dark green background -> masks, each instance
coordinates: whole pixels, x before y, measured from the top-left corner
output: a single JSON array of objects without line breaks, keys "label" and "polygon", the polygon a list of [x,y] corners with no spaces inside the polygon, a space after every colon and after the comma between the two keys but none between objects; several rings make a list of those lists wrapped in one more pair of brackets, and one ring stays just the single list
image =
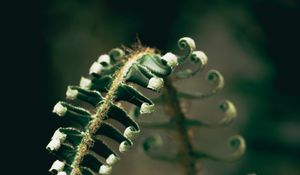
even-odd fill
[{"label": "dark green background", "polygon": [[[194,0],[176,1],[128,1],[106,0],[95,1],[89,0],[55,0],[57,1],[18,2],[12,1],[8,4],[2,5],[2,36],[3,46],[1,70],[3,71],[1,83],[3,100],[2,117],[9,120],[3,122],[2,156],[7,163],[3,169],[11,174],[46,174],[54,158],[44,150],[54,130],[60,125],[59,119],[50,113],[56,101],[63,99],[67,84],[77,84],[81,75],[87,75],[89,66],[100,55],[121,44],[129,46],[139,37],[144,44],[157,47],[164,52],[176,49],[177,39],[183,36],[189,36],[195,39],[199,49],[205,51],[209,58],[208,68],[218,69],[225,75],[226,87],[215,100],[193,104],[192,115],[199,114],[218,114],[212,105],[222,98],[231,99],[237,106],[239,113],[238,119],[229,129],[207,130],[199,130],[199,139],[194,142],[205,148],[204,142],[210,142],[206,147],[214,147],[217,153],[227,152],[225,140],[232,134],[239,133],[245,137],[248,148],[247,153],[238,163],[227,163],[208,161],[203,161],[203,175],[218,174],[245,174],[254,172],[261,175],[300,175],[300,150],[299,71],[300,9],[299,2],[295,0],[244,1],[226,0],[214,0],[198,1]],[[114,170],[114,174],[178,174],[175,166],[149,160],[137,149],[124,157],[126,163],[117,165]],[[202,87],[204,73],[187,83],[177,84],[181,89],[198,89]],[[215,145],[214,140],[220,141],[222,144]]]}]

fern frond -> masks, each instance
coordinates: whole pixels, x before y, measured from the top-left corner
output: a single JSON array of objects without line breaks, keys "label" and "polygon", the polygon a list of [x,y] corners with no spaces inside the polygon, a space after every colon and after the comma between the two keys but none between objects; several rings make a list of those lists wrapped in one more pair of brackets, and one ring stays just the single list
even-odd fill
[{"label": "fern frond", "polygon": [[[80,100],[93,106],[95,112],[61,101],[54,106],[53,112],[59,116],[75,122],[73,126],[65,128],[60,128],[56,130],[50,142],[46,148],[59,158],[53,164],[49,171],[55,174],[62,175],[85,175],[110,174],[112,170],[112,166],[120,159],[119,155],[98,136],[105,136],[113,140],[119,144],[119,152],[127,152],[133,145],[133,139],[139,134],[140,130],[138,125],[127,113],[123,108],[116,104],[120,101],[126,101],[137,106],[140,114],[146,114],[154,111],[154,103],[130,84],[133,83],[153,91],[159,92],[163,85],[163,77],[169,75],[177,64],[177,58],[173,53],[168,53],[163,56],[157,53],[154,49],[146,47],[139,47],[134,50],[124,51],[120,49],[114,49],[107,54],[100,56],[97,61],[93,63],[89,70],[90,78],[82,77],[79,86],[68,86],[66,94],[66,98],[70,100]],[[118,129],[107,122],[109,118],[122,124],[125,128],[123,132]]]},{"label": "fern frond", "polygon": [[[244,140],[239,136],[234,139],[239,146],[233,156],[223,157],[220,158],[192,150],[192,146],[187,133],[188,128],[194,126],[207,126],[211,127],[228,125],[236,116],[236,111],[234,105],[229,101],[224,101],[219,107],[225,115],[223,119],[216,123],[210,124],[196,120],[187,120],[180,108],[179,99],[183,98],[188,99],[201,99],[209,97],[213,95],[223,88],[224,84],[224,80],[222,76],[218,71],[212,70],[208,72],[207,77],[208,81],[216,84],[216,86],[210,93],[197,93],[177,92],[167,76],[174,72],[175,67],[186,62],[189,58],[192,63],[196,64],[196,68],[183,70],[175,73],[172,79],[181,79],[193,76],[202,69],[207,62],[207,56],[201,51],[194,51],[196,47],[194,42],[191,38],[185,37],[178,40],[178,47],[186,52],[182,57],[169,52],[163,55],[159,53],[154,49],[147,47],[143,47],[139,44],[132,49],[124,48],[124,50],[117,48],[112,50],[107,54],[101,55],[92,65],[89,70],[90,77],[81,77],[79,86],[74,85],[68,86],[65,97],[69,100],[79,100],[90,105],[93,108],[81,107],[77,106],[61,101],[54,106],[53,112],[64,119],[72,121],[72,126],[68,127],[62,127],[57,129],[46,148],[58,158],[53,164],[49,171],[58,175],[104,175],[112,173],[112,166],[121,159],[117,151],[104,141],[102,135],[116,142],[119,146],[119,152],[123,153],[131,149],[133,145],[133,141],[140,132],[140,126],[135,122],[134,118],[140,114],[148,114],[154,112],[154,102],[137,90],[133,85],[135,84],[155,92],[160,92],[165,82],[170,91],[168,99],[175,104],[169,107],[174,108],[172,115],[175,120],[166,123],[146,124],[145,126],[156,128],[163,128],[182,131],[180,138],[185,142],[181,155],[185,155],[190,156],[190,153],[195,153],[194,157],[188,158],[189,162],[183,164],[189,172],[192,166],[191,174],[196,174],[194,168],[196,160],[203,157],[205,158],[212,157],[217,160],[234,159],[244,153],[245,147]],[[153,154],[148,151],[155,147],[159,147],[160,143],[158,136],[149,140],[143,145],[146,152],[151,157],[176,162],[182,162],[185,158],[181,158],[177,155],[171,156],[166,156],[158,154]],[[131,116],[118,104],[122,101],[128,102],[136,106]],[[113,120],[124,126],[124,130],[119,129],[108,121]],[[164,99],[164,95],[155,100],[157,101]]]}]

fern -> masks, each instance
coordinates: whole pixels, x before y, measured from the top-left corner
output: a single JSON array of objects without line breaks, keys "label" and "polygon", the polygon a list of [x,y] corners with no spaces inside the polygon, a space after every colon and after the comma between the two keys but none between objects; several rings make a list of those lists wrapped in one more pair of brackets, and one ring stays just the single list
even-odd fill
[{"label": "fern", "polygon": [[[180,78],[186,78],[198,72],[202,66],[206,64],[207,60],[206,55],[200,51],[194,51],[195,47],[194,41],[190,38],[185,37],[179,40],[179,48],[188,52],[183,56],[178,56],[170,52],[162,55],[155,49],[138,45],[132,49],[121,49],[117,48],[112,50],[107,54],[101,55],[97,61],[93,63],[89,71],[90,78],[81,77],[80,86],[69,86],[66,93],[67,100],[80,100],[92,106],[93,110],[82,107],[79,107],[62,101],[57,103],[54,107],[53,112],[66,120],[71,121],[72,126],[58,128],[46,148],[52,153],[58,157],[51,167],[49,171],[55,174],[62,175],[85,175],[110,174],[112,170],[112,166],[121,159],[120,157],[111,146],[106,144],[100,136],[105,136],[113,140],[119,144],[119,152],[123,153],[129,150],[133,145],[133,141],[140,131],[139,125],[129,115],[118,102],[123,101],[129,102],[136,106],[135,111],[135,116],[142,114],[147,114],[154,111],[154,103],[131,85],[135,84],[159,93],[163,86],[166,76],[170,75],[178,64],[183,64],[189,56],[193,62],[199,64],[198,69],[178,72],[176,76]],[[126,128],[123,132],[108,122],[108,119],[117,121]],[[211,72],[210,75],[212,79],[219,75],[218,72]],[[180,97],[191,97],[192,95],[181,92]],[[200,125],[193,121],[189,121],[190,125]],[[227,118],[223,123],[230,122],[231,118]],[[197,98],[201,98],[206,96],[199,94]],[[230,107],[230,103],[225,103],[225,107]]]}]

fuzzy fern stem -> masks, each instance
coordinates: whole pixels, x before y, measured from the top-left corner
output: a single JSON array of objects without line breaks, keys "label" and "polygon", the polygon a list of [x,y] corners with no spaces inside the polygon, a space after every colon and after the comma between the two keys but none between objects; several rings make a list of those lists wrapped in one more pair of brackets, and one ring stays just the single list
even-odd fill
[{"label": "fuzzy fern stem", "polygon": [[142,56],[146,54],[153,53],[154,53],[154,50],[150,48],[142,48],[144,49],[140,50],[134,52],[130,54],[122,67],[116,72],[114,81],[112,83],[102,104],[101,102],[100,105],[96,107],[96,111],[94,115],[93,116],[94,119],[89,123],[89,127],[87,131],[84,135],[85,135],[80,144],[78,148],[78,151],[71,166],[73,168],[70,174],[71,175],[82,175],[82,174],[79,167],[82,160],[85,155],[88,154],[89,149],[93,144],[94,141],[92,137],[96,132],[101,125],[101,124],[107,113],[111,105],[115,100],[115,95],[117,90],[121,83],[125,82],[125,77],[129,70],[136,60],[138,60]]},{"label": "fuzzy fern stem", "polygon": [[163,91],[164,105],[163,104],[164,110],[164,111],[167,115],[171,117],[170,121],[175,127],[176,137],[177,141],[179,144],[178,158],[184,172],[184,174],[189,175],[194,175],[198,174],[199,170],[198,170],[196,165],[197,161],[192,155],[194,151],[193,148],[188,132],[188,128],[184,125],[184,122],[186,118],[180,106],[180,102],[178,96],[178,92],[174,86],[173,86],[171,78],[166,78],[165,81],[165,87]]}]

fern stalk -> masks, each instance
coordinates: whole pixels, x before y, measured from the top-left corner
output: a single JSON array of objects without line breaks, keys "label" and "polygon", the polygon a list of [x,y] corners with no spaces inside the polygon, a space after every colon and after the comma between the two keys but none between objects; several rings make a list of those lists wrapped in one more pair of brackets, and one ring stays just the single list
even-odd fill
[{"label": "fern stalk", "polygon": [[122,67],[115,74],[115,78],[112,83],[109,90],[108,91],[104,101],[100,105],[96,107],[96,111],[94,115],[93,116],[94,119],[90,122],[89,127],[86,133],[85,132],[85,136],[79,146],[78,152],[72,165],[73,169],[70,174],[71,175],[81,175],[81,170],[80,172],[79,166],[83,158],[87,153],[94,141],[92,137],[98,129],[103,121],[113,101],[114,102],[115,101],[115,97],[116,91],[121,84],[122,83],[124,83],[126,74],[127,74],[133,63],[135,63],[137,59],[146,54],[153,54],[154,50],[150,48],[143,48],[143,49],[135,51],[129,55],[126,61]]},{"label": "fern stalk", "polygon": [[165,86],[163,90],[164,104],[163,106],[165,114],[171,117],[170,122],[171,123],[175,126],[174,130],[176,133],[176,140],[178,144],[179,142],[179,148],[177,158],[183,169],[185,175],[195,175],[199,172],[196,166],[197,160],[192,156],[194,151],[193,148],[188,132],[189,132],[185,125],[184,124],[186,118],[184,113],[180,105],[180,101],[178,98],[178,93],[177,89],[173,86],[171,78],[166,78],[165,81]]}]

